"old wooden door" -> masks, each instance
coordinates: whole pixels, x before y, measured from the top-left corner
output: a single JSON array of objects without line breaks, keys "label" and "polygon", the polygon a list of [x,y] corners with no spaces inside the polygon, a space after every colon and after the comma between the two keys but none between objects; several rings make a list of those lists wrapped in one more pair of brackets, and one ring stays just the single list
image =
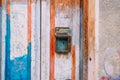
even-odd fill
[{"label": "old wooden door", "polygon": [[80,51],[80,40],[81,40],[80,36],[81,26],[80,26],[82,21],[81,14],[80,4],[80,0],[41,0],[41,80],[79,80],[80,76],[80,62],[81,56]]}]

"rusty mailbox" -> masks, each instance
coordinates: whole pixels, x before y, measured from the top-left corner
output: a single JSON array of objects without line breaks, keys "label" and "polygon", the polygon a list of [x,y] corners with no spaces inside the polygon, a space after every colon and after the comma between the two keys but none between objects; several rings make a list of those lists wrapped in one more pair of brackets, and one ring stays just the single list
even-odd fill
[{"label": "rusty mailbox", "polygon": [[64,53],[62,54],[66,53],[69,53],[71,50],[71,41],[70,28],[68,27],[57,27],[55,28],[55,32],[56,46],[55,47],[56,53]]}]

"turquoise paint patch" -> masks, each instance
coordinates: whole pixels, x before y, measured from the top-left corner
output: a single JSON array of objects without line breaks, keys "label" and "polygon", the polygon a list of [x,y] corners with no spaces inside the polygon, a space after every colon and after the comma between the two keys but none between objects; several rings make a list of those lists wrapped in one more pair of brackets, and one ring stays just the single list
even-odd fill
[{"label": "turquoise paint patch", "polygon": [[18,57],[12,60],[10,60],[11,65],[10,66],[10,74],[9,77],[10,75],[10,80],[30,80],[28,79],[27,78],[27,55],[19,57]]},{"label": "turquoise paint patch", "polygon": [[5,80],[31,80],[31,43],[28,44],[27,49],[27,55],[26,55],[19,57],[16,58],[12,60],[10,60],[10,43],[11,41],[10,42],[11,38],[10,21],[10,17],[7,13],[6,15],[6,25],[7,23],[6,29],[5,44]]},{"label": "turquoise paint patch", "polygon": [[62,51],[67,50],[68,50],[68,38],[66,37],[56,37],[56,50]]},{"label": "turquoise paint patch", "polygon": [[31,43],[29,43],[27,48],[28,52],[27,50],[28,54],[20,57],[18,57],[12,60],[10,60],[10,66],[9,64],[10,68],[10,72],[9,79],[7,80],[31,80]]},{"label": "turquoise paint patch", "polygon": [[27,62],[28,60],[27,67],[27,72],[28,70],[27,74],[28,72],[27,76],[27,80],[31,80],[31,41],[28,45],[27,50],[28,55],[27,56]]},{"label": "turquoise paint patch", "polygon": [[7,13],[6,16],[6,26],[7,24],[6,29],[5,43],[5,55],[6,53],[5,60],[5,80],[10,80],[10,76],[9,78],[10,74],[10,35],[11,37],[10,30],[10,17]]}]

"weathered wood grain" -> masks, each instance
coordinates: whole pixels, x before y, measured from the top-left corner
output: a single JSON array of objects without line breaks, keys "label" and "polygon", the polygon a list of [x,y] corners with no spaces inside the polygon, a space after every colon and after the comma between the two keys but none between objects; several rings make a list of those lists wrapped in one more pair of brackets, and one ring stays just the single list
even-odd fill
[{"label": "weathered wood grain", "polygon": [[83,0],[83,7],[82,5],[83,11],[83,80],[88,80],[88,0]]},{"label": "weathered wood grain", "polygon": [[41,24],[42,22],[41,27],[41,80],[50,80],[50,0],[44,1],[45,0],[40,1],[42,2],[41,5],[42,3],[41,8],[42,6],[41,11]]},{"label": "weathered wood grain", "polygon": [[88,80],[95,80],[96,75],[95,74],[95,0],[90,1],[92,0],[88,0]]},{"label": "weathered wood grain", "polygon": [[[72,37],[72,45],[75,45],[76,46],[76,50],[75,50],[76,52],[75,61],[76,59],[75,68],[76,66],[75,71],[76,76],[75,74],[75,76],[76,80],[79,79],[79,53],[80,55],[79,50],[79,44],[80,36],[79,38],[80,34],[79,36],[80,32],[80,1],[78,0],[55,0],[55,27],[69,27],[71,31],[70,33],[72,34],[70,34]],[[56,80],[63,79],[63,80],[68,79],[72,79],[72,54],[71,52],[65,55],[56,53],[55,54],[55,78]]]}]

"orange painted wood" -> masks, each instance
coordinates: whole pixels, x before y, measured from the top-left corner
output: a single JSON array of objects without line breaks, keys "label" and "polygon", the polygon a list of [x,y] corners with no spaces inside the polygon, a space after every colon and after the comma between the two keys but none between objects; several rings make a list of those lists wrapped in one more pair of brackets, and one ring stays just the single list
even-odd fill
[{"label": "orange painted wood", "polygon": [[72,49],[72,80],[77,80],[75,79],[76,71],[76,57],[75,46],[73,44]]},{"label": "orange painted wood", "polygon": [[30,10],[32,10],[31,5],[31,0],[28,0],[28,43],[32,42],[31,41],[31,33],[32,33],[31,29],[32,31],[31,26],[31,22],[32,24],[31,18],[32,14],[31,16],[32,11]]},{"label": "orange painted wood", "polygon": [[10,0],[8,0],[7,5],[7,12],[10,17]]},{"label": "orange painted wood", "polygon": [[54,0],[51,0],[50,5],[50,80],[54,80],[54,70],[55,56],[55,7]]}]

